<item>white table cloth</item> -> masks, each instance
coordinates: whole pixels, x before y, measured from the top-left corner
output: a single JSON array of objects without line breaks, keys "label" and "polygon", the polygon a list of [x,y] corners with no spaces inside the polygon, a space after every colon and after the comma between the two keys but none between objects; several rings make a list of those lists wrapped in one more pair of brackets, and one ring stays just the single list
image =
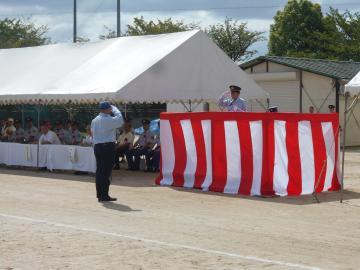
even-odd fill
[{"label": "white table cloth", "polygon": [[[91,172],[96,172],[96,162],[92,147],[73,146],[63,145],[40,145],[39,150],[39,167],[46,167],[51,170],[57,169],[66,170],[71,170]],[[31,144],[24,144],[0,142],[0,164],[33,167],[37,167],[38,146]]]}]

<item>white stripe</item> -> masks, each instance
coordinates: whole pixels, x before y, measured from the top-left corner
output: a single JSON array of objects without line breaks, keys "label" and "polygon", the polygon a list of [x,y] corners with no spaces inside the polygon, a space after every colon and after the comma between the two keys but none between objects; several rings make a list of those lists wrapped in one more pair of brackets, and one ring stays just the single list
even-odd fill
[{"label": "white stripe", "polygon": [[335,156],[335,141],[334,136],[333,127],[331,122],[325,122],[323,123],[322,124],[322,130],[325,142],[327,157],[326,171],[324,187],[323,191],[328,191],[332,184],[333,174],[334,176]]},{"label": "white stripe", "polygon": [[161,146],[162,164],[162,172],[163,178],[160,182],[161,185],[172,185],[173,183],[173,173],[175,162],[175,158],[173,141],[173,137],[171,129],[170,121],[166,120],[161,120],[160,136],[161,140],[162,148]]},{"label": "white stripe", "polygon": [[288,158],[286,144],[286,121],[274,121],[274,126],[275,148],[274,173],[273,186],[276,195],[285,196],[287,195],[287,188],[289,180],[288,169]]},{"label": "white stripe", "polygon": [[281,261],[267,259],[254,256],[244,255],[234,253],[230,253],[221,251],[202,248],[186,245],[162,241],[143,238],[135,236],[127,235],[111,232],[104,231],[90,228],[83,227],[79,227],[74,225],[66,224],[44,220],[36,219],[31,218],[0,213],[0,217],[14,219],[28,222],[32,224],[43,224],[56,227],[88,232],[103,235],[126,239],[134,241],[139,241],[144,243],[175,248],[177,248],[199,252],[235,258],[267,264],[272,264],[289,267],[308,270],[321,270],[317,267],[309,266]]},{"label": "white stripe", "polygon": [[208,191],[210,186],[212,182],[212,135],[211,124],[211,120],[203,120],[201,121],[203,133],[205,145],[206,159],[206,176],[201,187],[204,191]]},{"label": "white stripe", "polygon": [[338,153],[336,161],[335,159],[336,165],[336,173],[339,184],[341,185],[341,178],[340,161],[340,155],[341,151],[340,146],[341,145],[340,140],[340,132],[338,135],[338,147],[337,149]]},{"label": "white stripe", "polygon": [[226,150],[227,168],[227,179],[226,184],[224,189],[224,193],[228,193],[237,194],[240,186],[241,178],[241,153],[240,146],[239,133],[238,126],[236,121],[224,121],[225,135]]},{"label": "white stripe", "polygon": [[262,121],[251,121],[250,124],[251,139],[252,143],[253,159],[253,175],[251,191],[251,195],[261,195],[261,181],[262,175],[263,153],[263,132]]},{"label": "white stripe", "polygon": [[300,121],[298,125],[299,146],[300,154],[301,167],[302,183],[302,190],[301,194],[309,194],[313,193],[314,189],[315,181],[315,168],[314,153],[311,124],[310,121]]},{"label": "white stripe", "polygon": [[186,160],[187,160],[185,169],[184,174],[184,187],[191,188],[194,186],[195,176],[197,165],[197,154],[194,136],[191,121],[189,120],[181,120],[180,123],[182,127],[184,136],[186,151]]}]

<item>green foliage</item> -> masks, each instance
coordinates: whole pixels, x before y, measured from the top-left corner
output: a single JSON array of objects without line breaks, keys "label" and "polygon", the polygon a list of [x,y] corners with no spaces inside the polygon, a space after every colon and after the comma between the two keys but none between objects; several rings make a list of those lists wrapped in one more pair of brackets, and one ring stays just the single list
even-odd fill
[{"label": "green foliage", "polygon": [[329,13],[324,21],[326,32],[324,36],[324,40],[326,40],[328,45],[327,48],[329,55],[337,59],[341,60],[345,60],[360,61],[360,13],[352,13],[348,11],[341,13],[335,9],[330,9]]},{"label": "green foliage", "polygon": [[262,36],[263,32],[249,31],[247,27],[247,23],[241,23],[236,20],[233,20],[227,17],[223,24],[218,24],[210,26],[206,31],[208,35],[232,60],[236,62],[248,59],[258,52],[255,50],[249,50],[249,47],[256,42],[264,40],[264,37]]},{"label": "green foliage", "polygon": [[104,28],[105,34],[100,35],[99,37],[102,41],[103,40],[109,39],[117,37],[117,35],[116,31],[105,25],[104,24]]},{"label": "green foliage", "polygon": [[307,0],[290,0],[282,11],[278,11],[274,19],[274,24],[271,25],[269,43],[269,55],[316,58],[320,59],[341,60],[350,61],[348,60],[360,61],[360,13],[352,13],[348,11],[341,13],[338,10],[330,8],[330,12],[324,16],[321,10],[321,5],[313,3]]},{"label": "green foliage", "polygon": [[7,19],[0,20],[0,48],[13,48],[33,46],[37,46],[51,43],[50,42],[50,39],[44,35],[49,31],[48,26],[37,26],[32,22],[26,22],[22,20],[18,19]]},{"label": "green foliage", "polygon": [[319,35],[324,31],[323,18],[320,4],[315,4],[307,0],[289,0],[283,11],[278,11],[274,19],[274,24],[271,25],[270,30],[269,45],[269,55],[288,56],[314,57],[321,52],[321,48],[319,45]]},{"label": "green foliage", "polygon": [[153,20],[147,21],[142,17],[136,17],[131,25],[127,25],[127,30],[126,35],[131,36],[146,35],[157,34],[170,33],[184,31],[191,30],[199,28],[198,24],[194,23],[190,24],[186,24],[181,21],[174,21],[170,18],[164,20],[160,20],[154,21]]}]

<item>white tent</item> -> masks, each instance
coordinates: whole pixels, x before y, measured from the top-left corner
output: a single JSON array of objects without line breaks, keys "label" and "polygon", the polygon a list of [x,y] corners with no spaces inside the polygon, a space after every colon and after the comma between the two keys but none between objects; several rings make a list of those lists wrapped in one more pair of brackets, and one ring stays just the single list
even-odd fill
[{"label": "white tent", "polygon": [[200,30],[168,34],[132,37],[124,37],[92,43],[58,44],[35,47],[0,50],[0,103],[6,104],[43,102],[50,103],[61,103],[71,101],[77,103],[83,103],[96,102],[103,99],[119,102],[161,102],[165,103],[190,101],[194,102],[213,101],[231,84],[237,84],[243,88],[242,95],[245,99],[251,100],[268,98],[268,94],[261,88]]},{"label": "white tent", "polygon": [[[343,192],[344,187],[344,183],[345,161],[345,154],[346,136],[348,117],[349,112],[351,112],[354,108],[358,102],[360,95],[360,71],[349,83],[345,85],[344,93],[345,95],[345,103],[344,120],[344,124],[342,136],[342,143],[343,147],[342,154],[342,165],[341,180],[341,184],[342,190]],[[350,105],[348,105],[349,96],[350,97],[354,97]],[[342,194],[341,197],[341,203],[343,198],[342,199]]]},{"label": "white tent", "polygon": [[352,96],[355,96],[360,94],[360,71],[349,83],[345,85],[345,94],[348,93]]}]

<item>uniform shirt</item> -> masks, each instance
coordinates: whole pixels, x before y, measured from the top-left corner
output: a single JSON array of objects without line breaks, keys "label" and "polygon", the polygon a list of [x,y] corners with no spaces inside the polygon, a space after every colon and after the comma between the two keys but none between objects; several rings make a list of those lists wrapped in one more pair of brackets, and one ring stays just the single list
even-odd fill
[{"label": "uniform shirt", "polygon": [[148,130],[143,132],[140,136],[138,143],[141,147],[143,147],[147,146],[148,143],[153,144],[154,142],[154,135],[150,130],[150,129]]},{"label": "uniform shirt", "polygon": [[72,133],[71,129],[64,129],[64,144],[68,144],[68,145],[72,144]]},{"label": "uniform shirt", "polygon": [[71,144],[76,145],[80,144],[82,140],[82,137],[80,132],[77,128],[76,130],[71,130]]},{"label": "uniform shirt", "polygon": [[114,106],[112,106],[112,108],[114,116],[109,115],[104,113],[100,113],[98,116],[93,119],[91,125],[91,129],[93,137],[93,143],[95,144],[111,142],[115,142],[116,140],[116,129],[120,127],[123,123],[123,118],[121,112]]},{"label": "uniform shirt", "polygon": [[61,142],[61,143],[66,144],[66,135],[67,135],[65,130],[62,128],[55,128],[54,131],[58,137]]},{"label": "uniform shirt", "polygon": [[220,107],[224,107],[230,112],[245,112],[247,111],[246,106],[246,102],[244,99],[240,98],[235,99],[235,100],[230,97],[230,98],[225,94],[222,96],[221,96],[218,102],[218,103]]},{"label": "uniform shirt", "polygon": [[155,136],[154,143],[155,144],[158,146],[160,146],[161,145],[160,134],[159,134]]},{"label": "uniform shirt", "polygon": [[38,136],[38,132],[39,133],[37,128],[33,126],[29,129],[26,129],[25,132],[25,140],[29,141],[32,136],[34,141],[35,140],[36,140]]},{"label": "uniform shirt", "polygon": [[133,132],[134,131],[130,131],[126,133],[125,134],[125,130],[118,138],[118,144],[122,145],[126,143],[130,143],[131,147],[132,146],[134,142],[135,136]]},{"label": "uniform shirt", "polygon": [[42,134],[40,137],[39,142],[40,144],[44,144],[42,143],[45,142],[45,141],[50,143],[51,144],[61,144],[61,143],[55,132],[54,132],[50,130],[47,130],[49,131],[45,134]]},{"label": "uniform shirt", "polygon": [[85,138],[83,139],[82,144],[86,145],[90,145],[89,146],[93,144],[93,139],[91,135],[87,134]]},{"label": "uniform shirt", "polygon": [[21,127],[17,129],[16,130],[9,138],[9,141],[14,142],[23,142],[23,141],[25,137],[25,133],[24,129],[22,129]]}]

